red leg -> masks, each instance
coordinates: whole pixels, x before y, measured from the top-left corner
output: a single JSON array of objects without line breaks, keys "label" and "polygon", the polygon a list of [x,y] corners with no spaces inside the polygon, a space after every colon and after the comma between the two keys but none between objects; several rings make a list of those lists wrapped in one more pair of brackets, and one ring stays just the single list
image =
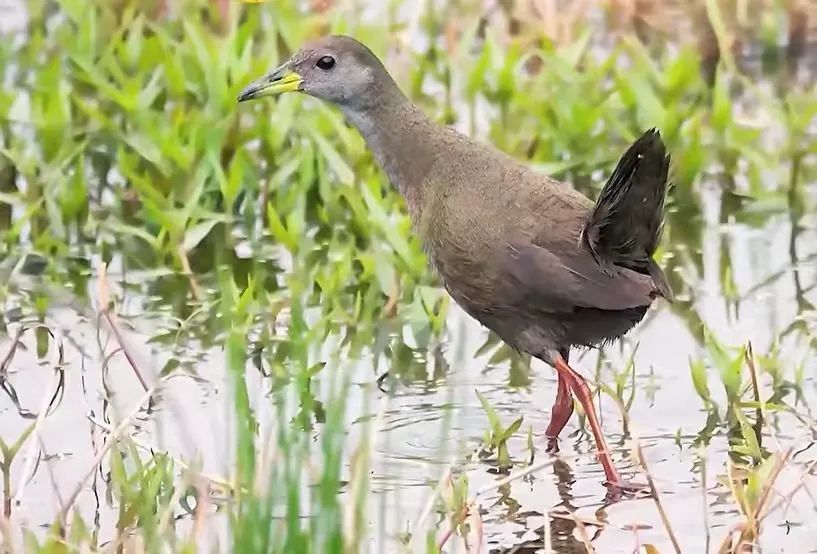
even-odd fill
[{"label": "red leg", "polygon": [[553,359],[553,364],[560,377],[564,378],[584,410],[597,446],[597,456],[603,467],[607,482],[611,485],[621,485],[621,480],[614,466],[600,426],[594,405],[590,389],[583,377],[574,371],[567,363],[561,355],[556,354]]},{"label": "red leg", "polygon": [[566,424],[573,413],[574,405],[573,398],[566,380],[561,373],[557,372],[558,378],[558,383],[557,394],[553,405],[551,419],[546,431],[546,436],[548,440],[547,452],[558,452],[558,436]]}]

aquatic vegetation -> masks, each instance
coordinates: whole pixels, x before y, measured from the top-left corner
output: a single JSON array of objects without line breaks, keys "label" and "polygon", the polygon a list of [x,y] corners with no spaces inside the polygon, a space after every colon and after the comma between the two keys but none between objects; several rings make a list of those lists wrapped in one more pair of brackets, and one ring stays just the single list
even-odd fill
[{"label": "aquatic vegetation", "polygon": [[[706,2],[693,14],[673,3],[587,2],[587,9],[544,14],[531,2],[427,4],[409,11],[409,3],[295,2],[39,0],[26,3],[18,29],[0,33],[0,228],[0,450],[5,508],[0,523],[4,547],[26,552],[125,551],[357,552],[398,550],[400,534],[408,532],[406,551],[548,548],[673,551],[670,528],[684,551],[741,551],[748,543],[808,540],[814,467],[815,276],[814,267],[817,93],[811,60],[802,54],[813,12],[807,2]],[[400,85],[432,115],[473,133],[593,195],[627,143],[647,127],[659,126],[673,156],[669,217],[659,255],[678,300],[648,314],[645,330],[617,345],[570,360],[594,381],[616,455],[636,480],[652,479],[659,502],[632,499],[626,525],[598,487],[588,437],[580,433],[563,440],[563,459],[545,455],[542,433],[555,384],[545,372],[460,316],[428,269],[398,195],[388,188],[359,136],[331,109],[302,97],[238,107],[235,98],[241,87],[305,40],[328,31],[354,33],[390,61]],[[491,453],[485,460],[467,455],[482,445]]]},{"label": "aquatic vegetation", "polygon": [[485,411],[490,427],[490,431],[486,431],[480,453],[481,458],[491,456],[495,451],[497,467],[501,471],[506,470],[511,467],[512,463],[508,450],[507,442],[521,427],[525,417],[521,416],[510,423],[507,427],[503,425],[496,411],[482,395],[477,392],[480,403]]}]

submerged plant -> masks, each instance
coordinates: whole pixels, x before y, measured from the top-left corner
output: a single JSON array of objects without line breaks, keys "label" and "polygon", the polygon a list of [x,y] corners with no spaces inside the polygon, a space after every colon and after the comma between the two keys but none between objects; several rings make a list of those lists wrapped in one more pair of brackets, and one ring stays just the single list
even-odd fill
[{"label": "submerged plant", "polygon": [[508,440],[518,431],[523,422],[523,415],[511,422],[506,428],[502,423],[496,411],[490,404],[485,397],[477,391],[476,394],[488,419],[489,428],[485,433],[480,453],[481,457],[492,456],[495,452],[497,466],[500,471],[506,471],[512,466],[512,462],[507,445]]}]

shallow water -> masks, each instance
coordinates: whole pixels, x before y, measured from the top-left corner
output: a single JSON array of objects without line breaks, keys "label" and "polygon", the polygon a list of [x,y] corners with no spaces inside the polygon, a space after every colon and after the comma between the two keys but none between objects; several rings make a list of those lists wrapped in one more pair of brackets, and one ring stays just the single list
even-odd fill
[{"label": "shallow water", "polygon": [[[474,390],[484,395],[506,423],[524,415],[522,429],[509,443],[516,469],[524,468],[531,455],[526,446],[528,429],[534,432],[534,464],[546,460],[544,431],[556,385],[553,371],[536,361],[528,374],[474,355],[487,337],[486,331],[453,306],[439,357],[405,339],[413,358],[410,369],[399,373],[389,396],[373,384],[386,362],[365,357],[335,369],[350,372],[353,382],[346,413],[351,446],[372,426],[375,439],[370,517],[371,553],[396,551],[396,536],[417,521],[439,478],[449,467],[467,474],[472,492],[487,489],[478,499],[491,552],[546,552],[543,542],[547,536],[555,552],[585,552],[575,520],[542,515],[561,506],[585,521],[584,528],[598,552],[632,552],[638,544],[654,544],[661,552],[673,550],[653,498],[635,498],[609,503],[591,439],[581,431],[575,415],[563,433],[560,454],[549,467],[497,490],[490,487],[499,477],[492,464],[475,456],[487,423]],[[808,304],[817,304],[817,220],[813,214],[801,220],[794,247],[800,261],[791,258],[791,223],[786,212],[769,215],[761,227],[721,222],[719,185],[704,182],[702,265],[683,268],[689,294],[673,307],[660,303],[622,344],[574,356],[573,365],[588,377],[599,367],[603,381],[622,368],[635,350],[635,400],[629,413],[630,435],[638,439],[683,552],[713,551],[740,517],[723,478],[730,445],[724,429],[706,429],[707,414],[691,383],[689,359],[707,357],[697,338],[702,321],[725,343],[739,345],[751,341],[756,353],[765,353]],[[63,338],[66,375],[63,397],[55,413],[44,420],[40,434],[48,459],[36,466],[28,456],[15,462],[20,503],[14,505],[13,518],[36,525],[50,524],[59,505],[89,466],[105,434],[88,418],[118,420],[127,415],[144,391],[121,353],[111,357],[106,371],[100,371],[114,343],[104,325],[100,335],[94,310],[83,298],[96,297],[93,278],[85,291],[45,291],[55,298],[44,321]],[[108,273],[127,341],[152,383],[170,360],[179,360],[196,375],[175,377],[151,413],[141,413],[134,436],[146,444],[197,464],[206,473],[228,476],[231,465],[231,403],[221,349],[185,333],[183,342],[172,347],[155,337],[177,331],[169,301],[150,286],[157,276],[114,263]],[[817,552],[816,506],[803,490],[769,516],[760,542],[763,552]],[[793,446],[796,453],[777,483],[775,494],[786,495],[817,457],[813,445],[816,429],[790,414],[777,413],[763,444],[775,452]],[[33,333],[27,333],[8,370],[21,405],[33,412],[50,397],[54,348],[44,359],[37,356]],[[102,530],[102,542],[115,530],[116,505],[106,494],[104,470],[77,497],[81,512]],[[807,338],[793,332],[782,340],[779,358],[783,366],[805,365],[803,412],[817,403],[816,360],[809,356]],[[601,396],[601,415],[618,467],[628,476],[643,480],[632,459],[630,439],[624,437],[620,415],[610,397]],[[261,426],[274,426],[268,381],[248,366],[248,384]],[[7,321],[23,299],[42,292],[42,281],[35,275],[15,284],[2,310]],[[0,436],[14,439],[29,423],[6,397],[0,407]],[[722,287],[722,267],[727,256],[740,303],[726,302]],[[710,388],[717,399],[724,397],[718,379],[710,372]],[[9,349],[11,339],[0,339],[0,357]],[[36,470],[28,483],[24,469]],[[216,541],[224,529],[211,533]]]},{"label": "shallow water", "polygon": [[[706,552],[707,528],[715,535],[711,540],[718,544],[728,528],[739,519],[726,488],[716,480],[724,474],[728,439],[720,433],[711,440],[703,455],[714,461],[706,464],[706,492],[704,496],[697,448],[691,447],[706,424],[706,414],[692,386],[687,360],[700,354],[697,343],[682,320],[664,306],[655,309],[648,321],[626,339],[623,355],[616,346],[604,351],[605,366],[622,367],[636,343],[636,399],[630,412],[631,433],[637,436],[684,552]],[[518,552],[542,552],[543,510],[563,506],[582,517],[607,521],[608,527],[589,530],[598,552],[632,552],[637,539],[668,551],[672,549],[652,499],[627,500],[605,507],[606,490],[601,484],[603,473],[592,455],[592,439],[576,430],[575,417],[564,431],[561,454],[575,457],[483,497],[481,505],[490,545]],[[380,450],[389,480],[382,488],[391,492],[394,513],[405,512],[406,490],[391,491],[392,473],[424,474],[423,462],[441,471],[450,458],[448,441],[438,442],[437,451],[427,429],[448,410],[454,411],[451,435],[465,441],[464,448],[475,448],[485,427],[484,415],[472,390],[476,389],[486,396],[507,423],[524,414],[523,430],[533,426],[537,461],[546,458],[544,433],[555,388],[553,372],[543,364],[534,364],[530,388],[508,389],[508,373],[503,367],[485,371],[481,361],[469,360],[453,370],[434,394],[415,398],[406,391],[386,413],[386,424],[401,425],[400,430],[384,433]],[[712,328],[736,341],[751,340],[757,353],[765,351],[776,332],[796,315],[790,271],[743,303],[740,320],[730,323],[724,308],[717,306],[717,291],[702,286],[703,320]],[[763,552],[817,550],[813,520],[815,507],[804,494],[779,517],[770,517],[781,525],[764,533]],[[768,233],[737,228],[723,230],[733,237],[733,247],[771,263],[741,269],[740,290],[764,280],[772,269],[789,264],[772,235],[784,239],[787,231],[772,223]],[[793,466],[803,468],[814,459],[813,432],[793,417],[777,417],[777,437],[763,440],[804,449]],[[622,443],[621,420],[613,403],[606,396],[602,401],[603,424],[620,469],[626,474],[634,471],[629,448]],[[574,524],[567,520],[550,520],[552,542],[556,553],[584,549],[573,535]],[[480,490],[498,478],[484,462],[465,465],[472,490]],[[480,328],[463,315],[453,318],[467,336],[467,353],[478,347]],[[814,359],[807,360],[805,395],[811,404],[815,399]],[[520,462],[526,459],[525,433],[518,433],[511,445],[512,456]],[[588,353],[572,363],[587,375],[596,364],[596,353]],[[793,363],[804,351],[793,343],[782,358]],[[801,476],[792,469],[789,482],[781,481],[779,491],[787,491]],[[815,272],[810,270],[811,300],[816,299],[813,289]],[[715,268],[704,265],[704,280]],[[638,536],[626,527],[639,524]],[[711,389],[717,393],[718,382],[710,380]],[[813,231],[801,244],[815,240]],[[422,401],[418,414],[410,408]]]},{"label": "shallow water", "polygon": [[[484,395],[507,422],[524,415],[522,430],[510,441],[511,456],[521,469],[530,455],[526,445],[527,427],[533,428],[536,463],[546,460],[544,431],[556,386],[552,370],[534,362],[527,386],[510,386],[508,365],[486,368],[486,359],[473,357],[487,333],[458,309],[452,308],[445,344],[447,365],[415,353],[426,374],[401,378],[391,398],[374,388],[374,366],[366,358],[350,366],[353,381],[347,414],[352,445],[367,422],[375,421],[371,508],[372,552],[394,550],[395,535],[416,521],[437,480],[450,464],[467,473],[472,491],[481,490],[499,478],[492,464],[474,457],[487,424],[474,390]],[[603,352],[602,376],[624,365],[635,346],[636,396],[629,416],[683,551],[701,552],[718,543],[739,518],[726,486],[717,480],[724,475],[729,441],[718,429],[702,454],[694,445],[706,425],[706,414],[689,377],[688,359],[703,355],[685,321],[664,304],[652,310],[646,321],[621,344]],[[479,496],[487,541],[495,551],[542,552],[543,511],[563,506],[581,518],[606,522],[606,527],[585,526],[599,552],[630,552],[638,540],[669,551],[670,543],[652,499],[630,499],[608,505],[600,467],[594,458],[591,438],[581,432],[575,417],[565,429],[561,443],[563,459],[525,479]],[[156,375],[170,358],[194,361],[196,376],[175,378],[151,415],[142,414],[135,437],[186,460],[199,460],[202,471],[227,476],[230,464],[222,445],[229,444],[230,413],[222,351],[190,342],[173,349],[149,340],[174,324],[146,296],[140,273],[128,274],[124,287],[114,263],[109,278],[121,302],[119,309],[127,343],[137,355],[139,365]],[[44,421],[41,435],[49,457],[23,491],[13,517],[35,524],[49,523],[57,505],[50,472],[63,499],[90,464],[103,436],[86,416],[122,418],[144,393],[122,354],[113,357],[103,383],[95,319],[67,305],[50,310],[46,323],[64,333],[66,380],[64,397],[56,412]],[[798,313],[787,247],[789,231],[781,218],[772,218],[763,229],[750,229],[737,225],[707,229],[708,241],[695,302],[702,319],[725,341],[751,341],[759,354]],[[817,545],[813,503],[802,492],[771,516],[763,535],[763,552],[814,551]],[[775,415],[776,437],[764,436],[765,446],[800,450],[777,484],[781,495],[796,485],[805,467],[816,458],[813,430],[790,415]],[[30,336],[26,335],[28,349],[17,353],[9,370],[21,404],[34,411],[50,390],[43,386],[51,377],[50,365],[38,363]],[[731,318],[718,294],[717,276],[722,237],[729,236],[739,292],[755,291],[741,302],[740,318]],[[627,476],[638,477],[615,405],[606,396],[601,399],[603,424],[619,467]],[[84,515],[98,514],[100,529],[113,529],[116,508],[105,499],[104,472],[97,474],[97,488],[85,487],[77,500]],[[583,551],[572,520],[549,518],[550,536],[556,552]],[[0,412],[0,435],[15,438],[28,422],[6,401]],[[259,391],[253,402],[263,423],[274,417],[264,399],[266,387],[256,371],[247,371],[251,390]],[[814,359],[806,359],[804,394],[812,407],[817,399]],[[806,351],[802,339],[784,342],[782,363],[799,363]],[[816,302],[814,264],[801,268],[800,279],[808,300]],[[576,357],[573,365],[591,377],[599,354],[590,351]],[[798,245],[807,255],[817,236],[812,227],[798,238]],[[705,495],[700,470],[700,455],[707,457]],[[716,377],[709,382],[716,398],[720,391]],[[34,279],[17,293],[38,288]],[[756,290],[772,274],[778,278]],[[4,307],[10,313],[13,300]]]}]

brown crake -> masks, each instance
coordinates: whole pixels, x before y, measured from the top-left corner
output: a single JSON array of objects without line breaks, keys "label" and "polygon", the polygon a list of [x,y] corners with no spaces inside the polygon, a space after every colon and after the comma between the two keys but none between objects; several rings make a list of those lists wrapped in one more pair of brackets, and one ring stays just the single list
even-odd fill
[{"label": "brown crake", "polygon": [[665,276],[652,258],[661,236],[670,159],[657,130],[646,131],[623,155],[595,203],[570,187],[540,173],[492,147],[432,121],[404,95],[376,56],[366,46],[347,36],[328,36],[306,45],[283,66],[249,85],[238,98],[242,101],[286,91],[299,91],[336,104],[363,136],[380,166],[404,197],[411,219],[431,262],[451,296],[468,313],[512,346],[539,358],[555,368],[560,379],[548,433],[551,448],[558,448],[556,438],[573,411],[571,390],[586,411],[609,485],[621,484],[604,441],[587,384],[567,363],[571,347],[594,346],[619,338],[639,322],[656,297],[672,298]]}]

